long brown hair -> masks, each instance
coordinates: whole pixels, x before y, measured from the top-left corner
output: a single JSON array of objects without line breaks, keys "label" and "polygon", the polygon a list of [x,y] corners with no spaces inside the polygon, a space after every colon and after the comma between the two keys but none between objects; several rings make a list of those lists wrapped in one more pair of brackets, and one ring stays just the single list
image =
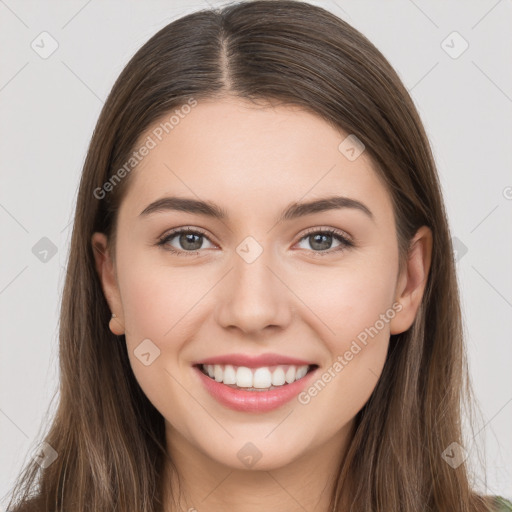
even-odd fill
[{"label": "long brown hair", "polygon": [[[202,10],[176,20],[159,31],[130,60],[115,83],[101,113],[91,141],[80,182],[60,317],[60,394],[58,408],[44,440],[59,454],[56,460],[43,470],[35,461],[26,465],[18,480],[9,509],[35,495],[34,511],[155,512],[162,510],[162,473],[166,462],[173,464],[166,452],[163,417],[146,398],[130,368],[124,336],[114,336],[107,327],[111,316],[95,267],[90,238],[95,231],[105,232],[113,245],[118,209],[132,176],[128,171],[116,182],[114,174],[127,163],[143,132],[158,120],[192,101],[231,95],[254,101],[267,100],[304,107],[347,133],[356,135],[364,144],[392,198],[402,269],[411,239],[421,225],[429,226],[433,234],[432,262],[423,300],[412,327],[405,332],[391,337],[386,363],[374,392],[356,418],[353,441],[339,468],[331,503],[332,510],[341,511],[341,487],[350,481],[351,510],[381,512],[477,512],[490,510],[491,499],[474,492],[466,462],[453,469],[441,454],[454,442],[464,446],[461,429],[462,405],[473,406],[463,339],[459,294],[449,227],[432,152],[416,108],[401,80],[383,55],[358,31],[323,8],[291,0],[263,0],[237,3],[220,9]],[[109,181],[112,185],[106,195],[98,192]]]}]

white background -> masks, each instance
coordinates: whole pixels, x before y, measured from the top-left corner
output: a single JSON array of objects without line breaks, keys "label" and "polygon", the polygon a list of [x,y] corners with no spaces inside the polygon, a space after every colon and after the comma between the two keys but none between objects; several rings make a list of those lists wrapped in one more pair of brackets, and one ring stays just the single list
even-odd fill
[{"label": "white background", "polygon": [[[0,237],[0,329],[0,498],[6,495],[23,461],[36,446],[43,416],[58,385],[58,313],[77,188],[86,149],[103,102],[115,80],[133,53],[161,27],[189,12],[208,7],[208,2],[182,1],[40,1],[0,0]],[[482,415],[477,421],[475,443],[486,449],[487,485],[482,474],[477,475],[477,484],[487,492],[512,497],[512,289],[511,268],[512,150],[512,1],[505,0],[453,2],[340,0],[312,2],[335,13],[366,35],[395,67],[417,105],[432,144],[444,192],[452,233],[468,250],[456,264],[461,288],[471,374]],[[30,47],[44,30],[59,43],[56,51],[45,60]],[[51,240],[58,252],[46,262],[40,261],[31,250],[43,236]],[[462,47],[455,30],[469,43],[468,49],[455,60],[444,50],[443,41],[455,51]],[[209,1],[209,5],[220,6],[224,3]],[[476,453],[471,445],[470,458]]]}]

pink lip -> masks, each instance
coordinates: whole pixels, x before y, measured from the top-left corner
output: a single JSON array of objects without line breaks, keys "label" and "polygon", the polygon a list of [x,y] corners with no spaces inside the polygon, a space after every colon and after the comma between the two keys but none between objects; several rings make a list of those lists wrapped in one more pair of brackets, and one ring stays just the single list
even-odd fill
[{"label": "pink lip", "polygon": [[211,378],[203,373],[199,366],[193,366],[194,370],[207,390],[218,402],[227,407],[237,411],[259,413],[270,411],[278,408],[291,400],[308,386],[316,374],[318,367],[311,371],[302,378],[290,384],[286,384],[280,387],[267,391],[246,391],[228,386]]},{"label": "pink lip", "polygon": [[266,366],[285,365],[291,365],[302,366],[316,364],[312,362],[272,353],[268,353],[257,356],[250,356],[242,354],[228,354],[205,359],[191,363],[193,366],[205,364],[205,365],[224,364],[229,364],[235,366],[242,366],[250,368],[254,368]]}]

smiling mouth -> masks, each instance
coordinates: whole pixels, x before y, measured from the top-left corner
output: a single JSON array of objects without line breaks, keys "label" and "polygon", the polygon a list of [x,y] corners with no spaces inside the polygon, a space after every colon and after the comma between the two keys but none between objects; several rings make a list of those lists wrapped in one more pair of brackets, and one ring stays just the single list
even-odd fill
[{"label": "smiling mouth", "polygon": [[305,377],[307,374],[319,367],[316,364],[306,365],[278,365],[267,367],[250,368],[242,366],[216,364],[212,365],[197,364],[196,367],[205,375],[211,379],[234,389],[238,389],[246,391],[267,391],[282,388]]}]

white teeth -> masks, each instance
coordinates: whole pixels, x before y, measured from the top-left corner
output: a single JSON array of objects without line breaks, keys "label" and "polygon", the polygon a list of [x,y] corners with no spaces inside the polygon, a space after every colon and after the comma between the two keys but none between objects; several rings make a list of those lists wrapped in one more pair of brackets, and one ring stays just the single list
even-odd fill
[{"label": "white teeth", "polygon": [[285,379],[287,383],[291,383],[295,381],[295,377],[296,371],[295,367],[291,366],[290,366],[286,372]]},{"label": "white teeth", "polygon": [[272,384],[272,374],[268,368],[259,368],[255,370],[253,377],[253,387],[258,388],[269,388]]},{"label": "white teeth", "polygon": [[253,377],[252,372],[249,368],[245,367],[238,367],[236,374],[236,385],[239,387],[253,387]]},{"label": "white teeth", "polygon": [[308,373],[309,365],[300,366],[288,365],[282,365],[271,367],[262,367],[253,369],[242,366],[238,367],[231,365],[217,365],[202,365],[202,370],[213,379],[218,382],[222,382],[227,385],[236,386],[242,388],[268,389],[274,387],[292,383],[304,377]]},{"label": "white teeth", "polygon": [[232,365],[226,365],[224,369],[223,378],[223,380],[222,378],[224,384],[229,384],[231,385],[236,384],[236,373]]},{"label": "white teeth", "polygon": [[272,374],[272,385],[275,386],[279,386],[284,384],[285,382],[285,373],[282,367],[277,367]]},{"label": "white teeth", "polygon": [[307,374],[308,368],[303,366],[297,369],[296,376],[296,380],[297,380],[303,377]]}]

